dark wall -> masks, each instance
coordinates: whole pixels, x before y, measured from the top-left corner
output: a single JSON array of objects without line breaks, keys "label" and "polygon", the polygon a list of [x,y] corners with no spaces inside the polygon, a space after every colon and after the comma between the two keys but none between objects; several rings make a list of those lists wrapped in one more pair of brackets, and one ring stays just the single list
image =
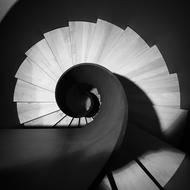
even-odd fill
[{"label": "dark wall", "polygon": [[[14,103],[12,103],[15,81],[14,76],[19,66],[25,57],[24,52],[28,50],[31,46],[42,38],[43,33],[59,27],[66,26],[69,20],[82,20],[95,22],[97,18],[101,18],[119,26],[125,29],[128,25],[144,38],[149,45],[157,45],[163,55],[171,73],[178,72],[181,91],[182,93],[181,98],[182,108],[189,109],[190,107],[190,92],[189,77],[190,73],[189,52],[189,33],[188,6],[180,1],[179,2],[153,1],[127,1],[109,0],[105,1],[77,0],[60,1],[56,0],[52,1],[44,0],[20,0],[12,9],[0,25],[0,37],[1,57],[0,61],[1,67],[0,71],[1,91],[0,95],[1,101],[1,118],[1,128],[15,128],[19,124],[16,111],[16,107]],[[188,151],[188,146],[185,145],[189,142],[187,135],[190,134],[188,129],[189,121],[189,117],[181,146],[183,150]]]}]

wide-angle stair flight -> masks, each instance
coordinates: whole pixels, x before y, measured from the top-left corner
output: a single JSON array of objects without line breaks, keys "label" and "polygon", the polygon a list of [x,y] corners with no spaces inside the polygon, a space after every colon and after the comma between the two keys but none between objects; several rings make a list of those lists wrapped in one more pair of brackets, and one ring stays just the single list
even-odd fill
[{"label": "wide-angle stair flight", "polygon": [[[62,189],[75,189],[82,180],[84,185],[77,188],[83,190],[89,188],[95,179],[107,163],[116,187],[120,190],[151,190],[164,189],[165,185],[171,180],[185,158],[185,154],[174,147],[181,139],[177,136],[181,131],[187,115],[187,110],[181,109],[180,102],[180,88],[177,73],[170,73],[164,58],[156,45],[150,47],[132,28],[128,27],[124,30],[118,26],[98,18],[96,23],[81,21],[69,21],[67,26],[44,33],[44,38],[35,44],[26,52],[26,56],[15,74],[16,82],[13,100],[16,104],[18,116],[23,131],[18,135],[18,139],[27,138],[26,149],[37,150],[33,163],[39,161],[43,162],[43,158],[50,155],[49,160],[42,166],[43,171],[54,158],[58,164],[58,168],[54,172],[68,176],[64,179],[58,178],[53,183],[49,182],[51,186],[62,182]],[[3,166],[3,170],[10,167],[18,167],[23,161],[27,166],[27,160],[33,154],[29,151],[24,157],[16,148],[14,153],[5,154],[6,159],[14,154],[15,158]],[[101,182],[102,188],[108,190],[114,189],[108,177],[105,176]],[[36,141],[34,143],[32,133],[27,133],[31,129],[39,132],[39,137],[35,137]],[[52,130],[52,136],[46,137],[45,130]],[[61,156],[66,163],[70,163],[70,166],[61,162]],[[90,172],[80,176],[80,172],[84,173],[86,169]],[[45,141],[51,141],[45,149]],[[60,143],[54,142],[56,138],[60,139]],[[59,147],[57,151],[53,150],[54,146]],[[9,137],[10,146],[14,144]],[[122,165],[114,164],[121,161]],[[98,162],[93,161],[97,156]],[[88,158],[88,163],[83,161]],[[60,135],[56,130],[60,129]],[[69,162],[71,155],[73,160]],[[40,145],[36,144],[41,141]]]}]

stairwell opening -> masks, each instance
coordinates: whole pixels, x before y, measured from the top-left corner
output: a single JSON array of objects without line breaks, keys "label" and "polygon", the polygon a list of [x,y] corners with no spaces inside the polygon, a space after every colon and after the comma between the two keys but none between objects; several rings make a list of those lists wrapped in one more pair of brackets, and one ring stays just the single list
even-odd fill
[{"label": "stairwell opening", "polygon": [[79,74],[81,78],[85,78],[86,76],[82,75],[81,76],[79,71],[83,69],[83,67],[79,68],[79,69],[76,75],[75,73],[75,66],[64,73],[63,74],[60,78],[56,86],[56,89],[55,94],[57,103],[59,107],[65,114],[74,118],[87,117],[85,118],[95,117],[95,116],[98,112],[100,108],[101,102],[101,97],[99,92],[97,88],[86,80],[86,82],[80,82],[76,79],[78,78]]}]

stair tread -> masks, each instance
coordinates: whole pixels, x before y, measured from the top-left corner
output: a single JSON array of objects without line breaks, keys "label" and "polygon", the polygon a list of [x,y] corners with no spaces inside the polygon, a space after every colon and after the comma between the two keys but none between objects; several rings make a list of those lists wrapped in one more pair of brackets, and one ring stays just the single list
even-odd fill
[{"label": "stair tread", "polygon": [[123,31],[124,30],[119,27],[106,21],[99,19],[98,19],[96,24],[94,32],[88,51],[86,61],[92,63],[99,63],[99,62],[112,48],[118,40]]},{"label": "stair tread", "polygon": [[44,34],[45,38],[51,49],[62,71],[64,72],[74,64],[72,64],[71,51],[71,45],[70,40],[69,27],[63,27],[51,31]]},{"label": "stair tread", "polygon": [[86,117],[81,117],[80,120],[80,126],[83,126],[87,124],[85,118]]},{"label": "stair tread", "polygon": [[92,36],[94,32],[95,27],[96,23],[77,21],[71,21],[73,22],[69,22],[69,25],[71,42],[72,58],[74,66],[75,65],[80,63],[84,63],[86,62],[86,58],[90,43],[92,39]]},{"label": "stair tread", "polygon": [[[151,180],[141,168],[135,161],[132,161],[124,167],[115,171],[113,171],[113,176],[118,189],[121,190],[131,189],[132,190],[159,190],[159,189]],[[105,187],[106,190],[112,190],[107,177],[105,177],[102,183],[103,187]]]},{"label": "stair tread", "polygon": [[71,124],[70,122],[70,127],[78,127],[79,123],[79,118],[73,118]]},{"label": "stair tread", "polygon": [[134,31],[129,27],[127,27],[118,41],[112,49],[107,55],[101,62],[101,64],[109,69],[113,72],[114,70],[114,68],[118,67],[119,69],[119,65],[124,65],[130,60],[139,56],[145,52],[150,49],[147,43]]},{"label": "stair tread", "polygon": [[45,39],[43,39],[37,43],[30,48],[25,54],[30,58],[30,60],[39,66],[45,72],[56,81],[57,81],[62,74],[62,72],[50,48]]},{"label": "stair tread", "polygon": [[17,110],[19,119],[21,124],[26,122],[32,120],[41,116],[43,116],[52,112],[59,110],[59,109],[56,103],[18,103],[17,101]]},{"label": "stair tread", "polygon": [[15,89],[14,92],[14,102],[56,102],[54,93],[39,87],[26,82],[18,79],[16,83]]},{"label": "stair tread", "polygon": [[[152,79],[147,79],[136,81],[134,81],[135,86],[136,85],[147,94],[150,93],[163,93],[178,92],[180,91],[179,86],[178,78],[176,73],[174,74],[159,76],[150,78]],[[129,94],[135,93],[131,90],[130,89]]]},{"label": "stair tread", "polygon": [[51,78],[37,65],[29,61],[27,57],[22,63],[19,68],[15,76],[17,78],[25,81],[38,86],[49,90],[53,92],[55,91],[56,82]]},{"label": "stair tread", "polygon": [[93,121],[93,118],[89,117],[86,117],[87,124],[88,123],[89,123]]},{"label": "stair tread", "polygon": [[62,119],[65,115],[61,110],[57,110],[59,111],[56,111],[47,115],[41,117],[28,122],[24,123],[25,126],[30,127],[43,127],[41,126],[46,127],[51,127],[55,125],[58,121]]},{"label": "stair tread", "polygon": [[[157,46],[155,44],[154,46],[148,49],[138,56],[136,57],[134,57],[126,61],[125,63],[126,64],[116,65],[115,70],[119,73],[126,73],[126,74],[131,72],[135,70],[141,69],[143,67],[148,66],[152,66],[152,62],[158,59],[163,58]],[[166,64],[164,60],[163,59],[161,63],[163,67],[164,66],[166,65]]]},{"label": "stair tread", "polygon": [[72,118],[73,117],[67,116],[65,117],[56,124],[56,126],[61,127],[68,127],[72,120]]},{"label": "stair tread", "polygon": [[165,74],[167,76],[169,73],[167,66],[161,54],[156,46],[154,46],[148,50],[143,54],[135,59],[131,60],[132,61],[127,62],[119,68],[116,64],[116,68],[115,69],[113,65],[113,70],[117,71],[115,72],[121,75],[131,79],[134,81],[138,80],[147,79],[150,77],[154,77],[161,74],[161,75]]}]

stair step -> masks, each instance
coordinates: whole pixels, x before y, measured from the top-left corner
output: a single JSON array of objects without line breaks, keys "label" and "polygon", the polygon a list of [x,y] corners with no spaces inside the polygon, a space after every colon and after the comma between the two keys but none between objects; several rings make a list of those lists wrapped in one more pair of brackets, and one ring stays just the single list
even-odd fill
[{"label": "stair step", "polygon": [[51,78],[37,65],[29,61],[27,57],[22,63],[19,68],[15,76],[17,78],[35,85],[51,91],[54,92],[55,90],[56,82]]},{"label": "stair step", "polygon": [[54,93],[31,84],[18,79],[16,83],[15,89],[14,92],[14,102],[56,102]]},{"label": "stair step", "polygon": [[93,121],[93,118],[86,117],[86,122],[89,123]]},{"label": "stair step", "polygon": [[17,101],[17,109],[19,120],[21,124],[37,118],[45,115],[55,111],[59,110],[59,109],[56,103],[18,103]]},{"label": "stair step", "polygon": [[150,49],[147,43],[134,31],[131,28],[127,27],[118,41],[115,45],[107,55],[100,63],[104,66],[111,70],[112,72],[116,72],[116,70],[114,70],[114,68],[119,67],[126,65],[127,62],[134,58],[135,58],[140,55],[147,51],[149,49]]},{"label": "stair step", "polygon": [[71,123],[70,123],[69,127],[78,127],[79,123],[79,118],[73,118]]},{"label": "stair step", "polygon": [[63,27],[51,31],[44,34],[45,38],[55,57],[62,71],[64,72],[73,65],[72,63],[71,50],[70,35],[69,31],[69,27]]},{"label": "stair step", "polygon": [[[129,163],[124,167],[115,171],[113,171],[113,176],[118,190],[128,190],[126,189],[133,190],[159,190],[159,189],[146,174],[142,169],[135,161],[132,161]],[[107,177],[105,177],[101,185],[102,188],[106,190],[112,190],[112,188]]]},{"label": "stair step", "polygon": [[92,40],[92,36],[94,32],[95,27],[96,23],[77,21],[71,21],[73,22],[69,22],[69,24],[71,43],[72,57],[73,65],[74,65],[87,62],[86,59],[87,54],[91,40]]},{"label": "stair step", "polygon": [[125,76],[133,80],[135,80],[135,77],[137,77],[136,81],[137,80],[138,80],[139,75],[144,75],[143,76],[141,76],[141,80],[143,77],[144,76],[144,78],[148,78],[150,74],[150,77],[156,76],[159,74],[169,74],[169,72],[167,68],[167,66],[159,50],[156,46],[154,46],[152,47],[139,56],[134,58],[129,61],[126,61],[125,64],[124,64],[120,66],[118,64],[114,67],[113,65],[113,70],[117,73],[123,76]]},{"label": "stair step", "polygon": [[[179,84],[177,74],[169,74],[171,75],[167,75],[156,77],[154,77],[150,79],[146,79],[138,81],[135,81],[134,84],[138,86],[143,92],[147,94],[150,93],[163,93],[178,92],[180,91],[179,86]],[[131,88],[128,93],[130,94],[135,93],[136,95],[136,90],[134,93]]]},{"label": "stair step", "polygon": [[99,63],[100,60],[103,59],[106,54],[111,50],[118,40],[123,32],[123,29],[115,25],[100,19],[98,19],[96,24],[94,32],[88,51],[86,61],[90,63]]},{"label": "stair step", "polygon": [[66,115],[60,110],[57,111],[49,114],[33,120],[28,122],[24,123],[25,126],[30,127],[52,127]]},{"label": "stair step", "polygon": [[72,120],[72,117],[68,116],[65,117],[56,124],[57,127],[68,127],[70,124]]},{"label": "stair step", "polygon": [[133,81],[137,81],[147,79],[153,78],[154,77],[165,76],[169,75],[168,69],[166,64],[165,63],[163,58],[159,58],[155,60],[151,62],[152,63],[137,69],[126,74],[120,74],[123,76],[128,78]]},{"label": "stair step", "polygon": [[[132,71],[140,69],[142,67],[146,66],[150,64],[157,59],[162,58],[162,56],[159,50],[155,44],[154,46],[148,49],[138,56],[130,59],[123,65],[123,64],[119,66],[120,65],[115,65],[118,66],[115,70],[120,73],[128,73]],[[165,65],[165,62],[163,62],[163,65]]]},{"label": "stair step", "polygon": [[83,126],[87,124],[85,118],[86,117],[81,117],[80,120],[80,126]]},{"label": "stair step", "polygon": [[45,72],[56,81],[57,81],[62,74],[62,72],[50,48],[45,39],[43,39],[37,43],[28,50],[25,54],[29,57],[32,62],[36,64]]}]

